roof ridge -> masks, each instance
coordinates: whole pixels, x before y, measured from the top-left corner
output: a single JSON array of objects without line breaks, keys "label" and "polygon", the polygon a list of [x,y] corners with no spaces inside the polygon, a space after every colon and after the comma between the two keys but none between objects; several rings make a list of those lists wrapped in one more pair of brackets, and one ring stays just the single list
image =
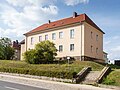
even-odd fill
[{"label": "roof ridge", "polygon": [[87,16],[88,15],[84,13],[82,14],[77,15],[74,17],[75,16],[61,19],[51,22],[49,20],[49,23],[47,23],[43,24],[32,30],[24,34],[25,35],[40,31],[44,30],[58,27],[71,24],[79,22],[86,21],[86,22],[94,27],[99,30],[103,33],[104,33],[91,19]]}]

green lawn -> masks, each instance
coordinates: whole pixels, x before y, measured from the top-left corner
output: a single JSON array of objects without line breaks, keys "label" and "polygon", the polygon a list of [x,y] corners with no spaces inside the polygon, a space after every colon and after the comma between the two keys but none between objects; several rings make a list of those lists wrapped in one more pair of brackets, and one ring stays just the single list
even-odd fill
[{"label": "green lawn", "polygon": [[17,73],[28,74],[42,76],[56,77],[58,78],[62,76],[62,78],[72,78],[72,74],[73,72],[77,72],[77,73],[83,68],[89,66],[91,66],[93,70],[102,70],[103,66],[103,65],[93,62],[87,61],[75,61],[71,64],[67,65],[69,64],[37,64],[39,65],[32,64],[28,64],[25,62],[19,61],[15,61],[1,60],[0,63],[0,71],[2,72],[6,72]]},{"label": "green lawn", "polygon": [[104,79],[103,84],[111,85],[120,86],[120,69],[115,69],[106,77],[108,78]]}]

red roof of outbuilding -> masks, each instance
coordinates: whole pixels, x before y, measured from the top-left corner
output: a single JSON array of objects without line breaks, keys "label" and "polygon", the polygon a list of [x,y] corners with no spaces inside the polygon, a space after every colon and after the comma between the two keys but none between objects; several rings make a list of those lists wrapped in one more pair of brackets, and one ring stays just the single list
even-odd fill
[{"label": "red roof of outbuilding", "polygon": [[99,30],[104,34],[105,34],[92,20],[85,14],[79,14],[81,15],[77,15],[75,18],[71,17],[63,19],[56,21],[44,24],[36,28],[31,31],[30,31],[23,35],[25,35],[30,34],[36,32],[44,30],[58,27],[67,25],[79,22],[83,22],[84,21],[91,25],[92,26]]}]

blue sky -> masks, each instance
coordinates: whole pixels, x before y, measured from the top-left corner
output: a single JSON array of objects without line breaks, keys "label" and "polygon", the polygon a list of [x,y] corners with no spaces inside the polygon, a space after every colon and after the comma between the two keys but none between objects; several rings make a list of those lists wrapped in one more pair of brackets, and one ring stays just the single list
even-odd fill
[{"label": "blue sky", "polygon": [[106,33],[104,36],[104,51],[108,52],[109,59],[113,60],[114,59],[120,59],[120,41],[119,43],[120,37],[120,0],[0,0],[0,37],[8,37],[12,39],[12,40],[16,40],[16,39],[20,40],[24,39],[24,38],[23,34],[44,23],[48,22],[49,19],[53,21],[56,20],[67,17],[72,16],[72,13],[75,11],[80,14],[82,13],[86,13],[102,30]]}]

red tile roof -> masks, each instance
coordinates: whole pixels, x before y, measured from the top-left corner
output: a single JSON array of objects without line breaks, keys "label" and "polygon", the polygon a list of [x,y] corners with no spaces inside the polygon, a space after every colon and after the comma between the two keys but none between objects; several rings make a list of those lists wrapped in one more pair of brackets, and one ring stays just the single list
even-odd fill
[{"label": "red tile roof", "polygon": [[15,49],[20,50],[20,46],[21,47],[19,42],[17,41],[13,41],[12,47]]},{"label": "red tile roof", "polygon": [[36,32],[48,29],[59,27],[71,24],[79,22],[84,22],[84,21],[91,25],[92,26],[99,30],[104,34],[105,34],[92,20],[85,14],[79,14],[81,15],[77,15],[75,18],[71,17],[67,18],[52,22],[44,24],[36,28],[31,31],[30,31],[23,35],[31,34],[35,32]]},{"label": "red tile roof", "polygon": [[21,41],[20,44],[25,44],[25,39]]}]

